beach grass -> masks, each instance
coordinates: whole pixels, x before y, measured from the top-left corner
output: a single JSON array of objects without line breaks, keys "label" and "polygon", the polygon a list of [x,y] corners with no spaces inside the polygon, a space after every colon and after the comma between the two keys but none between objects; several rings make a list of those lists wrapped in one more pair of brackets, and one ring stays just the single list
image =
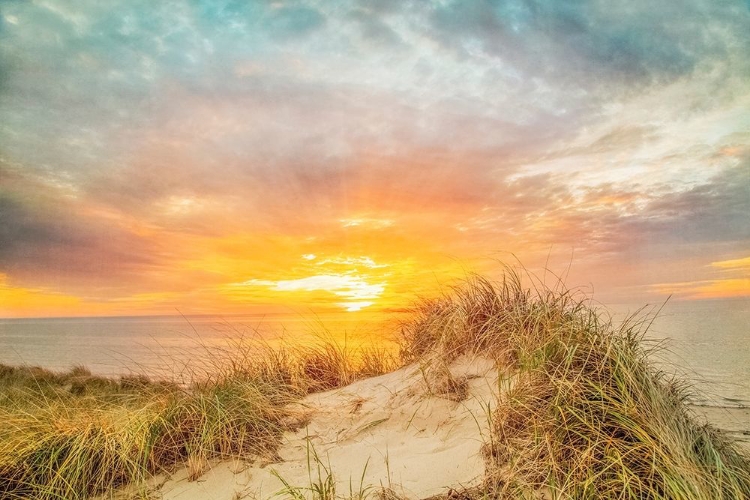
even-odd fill
[{"label": "beach grass", "polygon": [[[483,499],[497,498],[608,499],[750,499],[750,460],[718,430],[700,423],[688,406],[689,387],[653,366],[643,336],[651,318],[639,314],[617,326],[585,296],[565,288],[558,280],[550,287],[530,275],[507,269],[500,282],[473,275],[439,297],[418,302],[400,329],[400,355],[378,348],[355,348],[328,340],[314,345],[273,347],[243,340],[182,370],[180,382],[153,380],[142,375],[111,378],[95,376],[80,366],[61,374],[34,367],[0,367],[0,498],[86,499],[126,484],[142,484],[154,474],[187,464],[190,478],[197,479],[211,460],[232,457],[265,457],[272,461],[284,430],[290,429],[289,404],[310,393],[344,386],[358,379],[382,374],[407,364],[417,364],[432,392],[460,403],[465,394],[465,381],[452,379],[448,367],[459,356],[472,353],[493,358],[502,374],[500,397],[487,411],[491,431],[484,444],[486,475],[483,486],[444,498]],[[317,474],[304,488],[287,484],[280,497],[311,496],[318,498],[396,498],[389,489],[373,490],[363,483],[342,495],[335,492],[334,472],[314,462]]]},{"label": "beach grass", "polygon": [[335,342],[310,346],[273,349],[260,343],[246,349],[238,348],[226,356],[211,355],[190,372],[190,384],[154,381],[142,375],[127,376],[116,379],[94,376],[85,368],[77,367],[65,373],[55,373],[41,368],[0,366],[0,499],[83,499],[131,483],[141,484],[153,474],[184,464],[189,465],[189,478],[196,479],[211,459],[235,457],[273,457],[282,431],[288,428],[286,406],[311,391],[338,387],[362,377],[386,372],[394,368],[393,359],[379,349],[350,349]]},{"label": "beach grass", "polygon": [[687,403],[690,394],[688,386],[654,367],[642,337],[653,318],[638,313],[616,327],[606,315],[592,306],[589,298],[566,289],[558,280],[550,287],[529,275],[508,269],[499,283],[478,276],[470,278],[439,299],[420,302],[412,319],[403,326],[402,356],[407,360],[441,358],[449,360],[469,351],[493,356],[506,376],[507,385],[493,413],[492,436],[485,445],[488,472],[483,490],[475,498],[533,498],[542,493],[553,499],[664,499],[705,500],[750,498],[750,459],[716,429],[699,422]]}]

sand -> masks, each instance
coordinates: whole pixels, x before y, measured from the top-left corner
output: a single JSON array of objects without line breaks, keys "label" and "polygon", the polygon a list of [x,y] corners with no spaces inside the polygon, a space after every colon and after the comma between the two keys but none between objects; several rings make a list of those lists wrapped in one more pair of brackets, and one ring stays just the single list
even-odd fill
[{"label": "sand", "polygon": [[305,488],[320,479],[325,480],[329,469],[335,478],[338,493],[347,495],[362,489],[388,487],[404,498],[418,499],[480,484],[484,475],[482,446],[489,433],[489,409],[494,408],[498,393],[498,369],[490,359],[462,357],[448,367],[455,380],[464,380],[467,391],[461,401],[456,393],[439,394],[439,384],[427,382],[419,366],[411,365],[388,374],[356,382],[344,388],[310,395],[290,409],[295,418],[305,422],[296,432],[287,432],[283,437],[278,457],[249,463],[239,460],[211,463],[197,480],[189,480],[189,470],[184,468],[172,474],[156,477],[150,484],[155,497],[167,500],[212,500],[269,499],[285,487],[275,474],[291,485]]},{"label": "sand", "polygon": [[[501,385],[498,369],[491,359],[463,356],[447,367],[454,380],[465,381],[465,391],[445,392],[438,381],[425,379],[423,367],[411,365],[388,374],[359,381],[343,388],[310,395],[289,407],[290,425],[298,429],[284,434],[277,456],[247,460],[237,459],[204,464],[196,478],[189,467],[155,477],[149,482],[150,498],[169,500],[222,500],[291,498],[280,493],[285,487],[280,478],[303,491],[313,484],[324,482],[330,473],[335,480],[337,493],[347,498],[352,493],[390,488],[403,499],[421,499],[481,484],[485,472],[481,446],[489,439],[490,411],[495,408]],[[720,427],[749,451],[750,443],[744,427],[750,417],[750,409],[694,407],[696,414]],[[123,490],[109,498],[132,498],[133,491]]]}]

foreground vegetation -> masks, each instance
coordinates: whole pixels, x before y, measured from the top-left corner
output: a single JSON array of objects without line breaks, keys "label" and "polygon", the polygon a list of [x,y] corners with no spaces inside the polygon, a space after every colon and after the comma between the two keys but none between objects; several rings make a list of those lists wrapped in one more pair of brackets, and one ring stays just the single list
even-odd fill
[{"label": "foreground vegetation", "polygon": [[[443,297],[417,304],[410,320],[402,325],[401,354],[398,360],[381,350],[353,350],[330,342],[311,347],[273,349],[242,341],[192,374],[188,384],[160,382],[137,376],[114,380],[93,376],[81,367],[60,375],[37,368],[0,366],[0,498],[83,499],[126,483],[140,483],[152,474],[186,462],[193,476],[199,475],[209,459],[242,455],[273,457],[286,424],[285,405],[311,392],[343,386],[359,378],[385,373],[401,364],[418,363],[438,380],[450,375],[444,367],[463,353],[474,352],[493,356],[505,375],[500,399],[491,414],[493,431],[484,447],[488,473],[483,487],[450,498],[532,498],[542,492],[555,499],[750,499],[750,460],[716,430],[706,425],[699,425],[686,404],[687,390],[677,381],[651,367],[642,339],[646,318],[634,319],[615,327],[584,298],[560,287],[546,287],[533,280],[525,287],[519,275],[509,270],[500,283],[472,277]],[[337,498],[331,470],[304,492],[288,485],[285,494],[300,499],[304,493],[325,500]],[[392,492],[360,488],[356,498],[397,498]],[[458,390],[461,384],[443,380],[446,387]]]},{"label": "foreground vegetation", "polygon": [[353,351],[331,342],[315,346],[273,350],[257,343],[238,341],[236,347],[222,355],[212,354],[208,364],[192,371],[189,385],[153,381],[144,376],[131,376],[114,379],[93,376],[86,368],[77,367],[66,373],[55,373],[38,368],[0,366],[0,499],[83,499],[128,483],[143,483],[150,475],[186,463],[193,478],[199,476],[210,459],[249,455],[272,458],[282,433],[288,426],[284,421],[286,405],[310,392],[346,385],[359,378],[378,374],[395,368],[394,360],[387,352],[374,349]]},{"label": "foreground vegetation", "polygon": [[508,271],[498,284],[479,277],[473,278],[443,298],[422,303],[404,332],[405,358],[416,360],[433,357],[449,359],[470,351],[493,355],[508,374],[506,388],[494,414],[493,435],[485,447],[489,471],[483,490],[475,494],[475,498],[529,498],[541,491],[556,499],[659,499],[709,500],[750,499],[750,460],[710,425],[699,425],[686,403],[689,394],[684,384],[651,366],[642,338],[649,317],[634,317],[617,327],[590,306],[589,300],[561,287],[548,287],[533,280],[529,289],[523,286],[519,275]]}]

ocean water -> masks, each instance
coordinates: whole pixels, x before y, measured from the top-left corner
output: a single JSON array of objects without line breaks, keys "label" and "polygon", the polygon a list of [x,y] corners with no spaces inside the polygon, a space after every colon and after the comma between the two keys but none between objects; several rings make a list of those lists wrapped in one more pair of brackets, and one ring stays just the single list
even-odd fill
[{"label": "ocean water", "polygon": [[[96,374],[115,375],[137,372],[160,376],[179,376],[186,367],[193,368],[207,362],[207,352],[219,353],[236,348],[238,342],[260,342],[272,345],[315,342],[322,335],[353,347],[363,344],[393,345],[396,317],[387,322],[363,315],[306,318],[298,314],[271,316],[230,316],[78,318],[0,319],[0,363],[36,365],[59,370],[82,364]],[[707,300],[696,302],[669,302],[661,310],[645,335],[648,345],[656,348],[652,358],[659,368],[680,375],[692,385],[697,393],[692,402],[710,421],[730,431],[739,439],[750,442],[750,300]],[[616,324],[638,309],[638,305],[617,304],[606,307]]]},{"label": "ocean water", "polygon": [[[693,395],[690,399],[694,412],[705,421],[723,430],[750,453],[750,299],[712,300],[684,302],[675,301],[666,303],[650,325],[644,340],[648,346],[654,348],[651,358],[657,368],[679,376],[693,387]],[[634,306],[618,305],[609,308],[615,320],[622,320],[628,313],[637,310]]]},{"label": "ocean water", "polygon": [[361,345],[392,345],[393,322],[359,314],[349,317],[340,315],[305,317],[296,314],[269,316],[265,315],[221,316],[168,316],[0,319],[0,363],[34,365],[56,370],[66,370],[77,365],[83,365],[97,375],[114,376],[134,373],[170,377],[178,374],[187,365],[192,368],[211,364],[233,350],[264,346],[313,344],[322,340],[331,340],[354,349]]},{"label": "ocean water", "polygon": [[[653,349],[652,358],[658,368],[678,375],[692,385],[697,393],[694,399],[695,405],[750,408],[750,300],[744,299],[730,300],[676,301],[649,307],[644,310],[653,320],[644,336],[646,345]],[[628,314],[637,311],[637,306],[616,305],[608,308],[616,322],[624,319]]]}]

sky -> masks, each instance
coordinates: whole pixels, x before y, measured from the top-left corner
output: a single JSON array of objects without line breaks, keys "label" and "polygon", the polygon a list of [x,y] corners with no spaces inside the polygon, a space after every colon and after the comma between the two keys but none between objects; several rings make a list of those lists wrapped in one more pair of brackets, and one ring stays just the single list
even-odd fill
[{"label": "sky", "polygon": [[473,271],[499,278],[503,264],[522,265],[546,279],[545,267],[604,304],[716,299],[750,301],[750,4],[747,0],[605,1],[273,1],[3,0],[0,4],[0,317],[235,313],[398,311]]}]

